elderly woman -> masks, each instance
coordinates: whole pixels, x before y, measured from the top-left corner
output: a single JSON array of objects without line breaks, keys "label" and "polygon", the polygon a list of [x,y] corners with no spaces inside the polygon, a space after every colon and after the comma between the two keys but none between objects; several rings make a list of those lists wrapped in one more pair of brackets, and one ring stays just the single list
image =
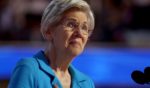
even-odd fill
[{"label": "elderly woman", "polygon": [[52,0],[51,2],[45,10],[43,16],[42,15],[41,28],[41,32],[45,40],[46,40],[47,46],[45,50],[39,52],[31,58],[29,59],[23,59],[18,62],[16,67],[14,70],[8,87],[11,88],[94,88],[94,84],[93,84],[92,80],[76,69],[70,64],[74,58],[82,52],[87,42],[88,38],[93,30],[94,28],[94,17],[89,5],[85,1],[81,0]]}]

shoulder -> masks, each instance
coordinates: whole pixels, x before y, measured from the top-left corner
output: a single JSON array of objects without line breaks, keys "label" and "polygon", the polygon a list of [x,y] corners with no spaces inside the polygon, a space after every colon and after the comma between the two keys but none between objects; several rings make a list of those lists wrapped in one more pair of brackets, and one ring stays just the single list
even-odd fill
[{"label": "shoulder", "polygon": [[38,65],[38,64],[35,58],[23,58],[21,59],[17,62],[16,67],[22,66],[33,67],[37,67]]},{"label": "shoulder", "polygon": [[34,88],[33,85],[34,87],[33,83],[34,85],[34,81],[36,78],[36,70],[38,65],[35,58],[26,58],[19,60],[16,65],[15,69],[14,69],[12,74],[11,77],[8,88]]},{"label": "shoulder", "polygon": [[91,78],[80,71],[75,68],[76,67],[71,66],[70,68],[71,72],[73,75],[74,79],[75,79],[80,83],[82,84],[80,85],[84,87],[82,88],[95,88],[94,85],[94,83]]},{"label": "shoulder", "polygon": [[86,80],[89,80],[90,78],[90,77],[86,75],[77,69],[72,65],[70,65],[69,69],[71,72],[71,74],[74,74],[72,75],[78,78],[78,80],[84,80],[82,79]]},{"label": "shoulder", "polygon": [[38,63],[36,59],[37,58],[30,57],[32,58],[23,58],[18,61],[13,71],[14,74],[14,71],[17,71],[20,70],[18,71],[23,70],[23,72],[27,72],[34,73],[38,70]]},{"label": "shoulder", "polygon": [[38,64],[35,58],[23,58],[19,60],[16,65],[13,71],[13,75],[14,73],[17,74],[21,75],[20,72],[23,74],[25,73],[28,74],[32,74],[36,72],[38,68]]},{"label": "shoulder", "polygon": [[78,77],[83,77],[81,78],[85,80],[80,82],[82,82],[81,85],[82,86],[84,87],[82,88],[95,88],[93,80],[88,76],[83,73],[79,71],[78,72]]},{"label": "shoulder", "polygon": [[80,78],[85,80],[86,82],[91,84],[92,83],[93,83],[92,79],[87,75],[78,70],[76,70],[78,78],[79,76]]}]

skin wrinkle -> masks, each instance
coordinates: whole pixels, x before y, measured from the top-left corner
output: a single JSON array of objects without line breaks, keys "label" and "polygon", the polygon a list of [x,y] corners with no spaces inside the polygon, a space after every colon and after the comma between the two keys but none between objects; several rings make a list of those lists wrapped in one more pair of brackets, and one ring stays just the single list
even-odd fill
[{"label": "skin wrinkle", "polygon": [[[68,70],[69,65],[75,57],[79,55],[83,50],[87,42],[89,36],[90,36],[94,26],[94,21],[92,12],[89,6],[85,1],[79,0],[53,0],[51,4],[50,3],[44,12],[41,24],[41,31],[43,36],[46,40],[48,45],[44,52],[49,62],[50,67],[51,67],[63,86],[63,88],[70,88],[71,82],[71,78],[70,74]],[[68,25],[70,23],[67,23],[63,24],[63,21],[67,22],[67,19],[71,19],[74,20],[72,27]],[[67,84],[65,83],[67,80]]]},{"label": "skin wrinkle", "polygon": [[[88,39],[88,35],[83,35],[80,30],[81,30],[78,25],[78,28],[74,30],[76,31],[71,31],[67,30],[67,27],[63,27],[63,25],[59,23],[57,26],[51,28],[51,26],[47,35],[46,33],[47,37],[47,38],[50,44],[49,45],[46,49],[45,52],[45,54],[49,61],[49,63],[52,68],[59,79],[61,81],[62,85],[71,85],[71,77],[69,72],[68,69],[69,64],[71,63],[74,58],[82,52]],[[77,22],[81,24],[80,25],[88,21],[87,15],[84,11],[74,8],[73,8],[66,11],[65,12],[62,18],[67,17],[69,20],[69,18],[73,18],[76,19]],[[68,82],[68,84],[63,83],[66,82],[63,80],[67,80]],[[51,30],[52,28],[56,30]]]},{"label": "skin wrinkle", "polygon": [[[82,7],[82,11],[83,10],[87,11],[87,13],[89,17],[89,19],[88,19],[90,23],[89,22],[90,27],[91,31],[90,29],[91,33],[88,35],[90,36],[92,32],[91,30],[95,29],[94,28],[94,20],[93,15],[91,11],[89,6],[84,2],[86,1],[74,0],[53,0],[51,4],[49,5],[48,6],[46,9],[47,10],[52,12],[46,12],[43,14],[43,16],[41,24],[41,29],[43,36],[44,36],[42,29],[43,30],[47,30],[49,24],[53,24],[53,22],[54,22],[58,19],[56,19],[60,14],[61,16],[61,13],[68,9],[73,8],[71,7],[76,7],[81,9]],[[51,8],[49,7],[53,8],[53,11],[48,9]],[[54,4],[56,5],[53,7],[52,6]],[[52,13],[53,12],[55,12],[55,15]],[[45,14],[49,14],[50,15],[45,15]],[[60,7],[62,8],[59,8]]]},{"label": "skin wrinkle", "polygon": [[[86,1],[82,0],[50,0],[50,2],[45,9],[43,13],[40,26],[41,26],[40,30],[43,37],[45,41],[43,41],[43,42],[45,46],[45,50],[41,50],[31,58],[24,58],[20,60],[17,64],[18,67],[22,65],[22,64],[26,66],[26,65],[30,67],[32,71],[29,70],[27,66],[25,69],[21,67],[20,70],[16,71],[13,74],[8,87],[12,88],[16,88],[17,86],[21,87],[21,84],[16,82],[20,82],[24,84],[24,87],[29,88],[30,88],[32,84],[34,86],[32,88],[40,87],[38,88],[72,88],[72,87],[76,88],[80,87],[87,88],[95,88],[89,84],[94,84],[93,80],[90,82],[91,79],[83,73],[74,67],[71,63],[78,55],[82,53],[88,40],[89,36],[92,33],[86,32],[94,29],[94,15],[89,5]],[[64,24],[61,24],[63,18],[66,18],[64,17],[73,19],[75,20],[74,24],[72,21],[73,26],[64,26]],[[88,28],[84,25],[90,26]],[[66,19],[63,21],[67,21]]]}]

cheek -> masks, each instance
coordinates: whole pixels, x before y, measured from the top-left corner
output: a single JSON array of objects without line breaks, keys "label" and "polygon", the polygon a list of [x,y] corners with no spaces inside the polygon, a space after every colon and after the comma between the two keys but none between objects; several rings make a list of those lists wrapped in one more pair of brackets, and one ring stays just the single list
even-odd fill
[{"label": "cheek", "polygon": [[64,35],[64,41],[66,48],[69,44],[69,40],[71,37],[72,33],[69,33],[65,32]]},{"label": "cheek", "polygon": [[88,40],[88,37],[84,37],[83,39],[83,43],[85,46]]},{"label": "cheek", "polygon": [[58,42],[55,43],[62,47],[67,47],[69,42],[69,39],[71,35],[67,33],[64,31],[59,31],[61,32],[57,33],[58,34],[54,36],[58,37],[54,39]]}]

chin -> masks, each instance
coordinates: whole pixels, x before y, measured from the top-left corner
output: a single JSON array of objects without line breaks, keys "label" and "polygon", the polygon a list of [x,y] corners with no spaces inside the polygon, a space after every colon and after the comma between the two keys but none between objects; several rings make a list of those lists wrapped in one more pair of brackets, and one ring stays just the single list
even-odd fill
[{"label": "chin", "polygon": [[73,49],[69,50],[69,53],[73,56],[77,56],[81,54],[83,50],[79,49]]},{"label": "chin", "polygon": [[83,51],[83,47],[79,44],[72,44],[68,46],[67,49],[68,53],[72,56],[76,56],[80,55]]}]

